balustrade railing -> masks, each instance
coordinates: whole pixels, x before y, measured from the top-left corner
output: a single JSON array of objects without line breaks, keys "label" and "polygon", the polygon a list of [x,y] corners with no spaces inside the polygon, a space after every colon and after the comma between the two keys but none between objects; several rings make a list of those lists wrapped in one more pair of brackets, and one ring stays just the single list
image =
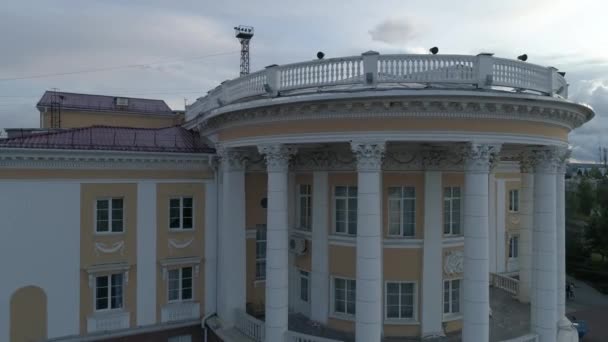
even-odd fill
[{"label": "balustrade railing", "polygon": [[529,334],[515,338],[501,341],[502,342],[538,342],[539,340],[539,336],[536,334]]},{"label": "balustrade railing", "polygon": [[492,286],[503,290],[514,295],[517,295],[519,290],[519,282],[518,280],[502,274],[491,273],[491,280]]},{"label": "balustrade railing", "polygon": [[285,341],[288,342],[343,342],[339,340],[338,340],[309,335],[292,331],[288,331],[286,334],[286,338]]},{"label": "balustrade railing", "polygon": [[457,55],[403,55],[397,54],[383,55],[373,52],[368,52],[358,56],[317,60],[272,67],[225,82],[196,101],[187,111],[187,118],[190,119],[200,114],[204,114],[225,105],[260,96],[273,97],[301,90],[317,92],[345,86],[362,89],[373,88],[383,84],[387,87],[394,87],[406,84],[434,85],[439,87],[443,84],[461,85],[466,88],[495,89],[522,91],[533,91],[546,96],[554,96],[567,97],[567,83],[564,77],[558,73],[557,69],[518,61],[494,57],[488,53],[475,56]]},{"label": "balustrade railing", "polygon": [[256,342],[263,342],[265,338],[265,326],[264,322],[253,317],[242,311],[238,311],[236,317],[235,328],[242,333]]}]

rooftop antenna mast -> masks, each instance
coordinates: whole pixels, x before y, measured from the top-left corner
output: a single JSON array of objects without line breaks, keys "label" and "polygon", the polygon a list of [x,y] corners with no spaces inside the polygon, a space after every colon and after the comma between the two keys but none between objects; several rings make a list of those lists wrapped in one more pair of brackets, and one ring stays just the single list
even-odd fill
[{"label": "rooftop antenna mast", "polygon": [[240,76],[243,76],[249,74],[249,45],[250,41],[254,34],[254,28],[250,26],[238,25],[240,26],[234,27],[235,32],[235,36],[239,41],[241,45],[240,71]]}]

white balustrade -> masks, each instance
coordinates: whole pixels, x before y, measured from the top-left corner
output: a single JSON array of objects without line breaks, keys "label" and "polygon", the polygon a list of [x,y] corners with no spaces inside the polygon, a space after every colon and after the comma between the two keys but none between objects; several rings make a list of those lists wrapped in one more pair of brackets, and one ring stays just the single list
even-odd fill
[{"label": "white balustrade", "polygon": [[223,106],[250,98],[264,96],[268,98],[276,96],[281,92],[307,91],[318,92],[348,85],[362,89],[383,84],[393,87],[402,84],[461,84],[464,89],[485,88],[537,92],[542,95],[567,97],[568,84],[563,76],[557,73],[556,69],[514,60],[493,57],[489,54],[476,56],[456,55],[409,55],[401,54],[379,55],[366,53],[365,55],[317,60],[272,67],[225,82],[197,100],[187,111],[187,118],[191,119],[200,114],[204,114]]},{"label": "white balustrade", "polygon": [[514,295],[517,295],[519,290],[519,282],[518,280],[502,274],[491,273],[491,280],[492,286],[503,290]]},{"label": "white balustrade", "polygon": [[343,342],[339,340],[338,340],[309,335],[292,331],[288,331],[286,335],[286,342]]},{"label": "white balustrade", "polygon": [[529,334],[515,338],[501,341],[502,342],[538,342],[539,340],[539,336],[536,334]]},{"label": "white balustrade", "polygon": [[111,331],[129,328],[130,324],[130,316],[129,312],[118,311],[118,312],[109,311],[107,312],[101,312],[95,313],[87,318],[87,332],[90,333],[98,332]]},{"label": "white balustrade", "polygon": [[265,326],[264,321],[259,320],[251,316],[246,313],[239,311],[236,316],[235,328],[242,333],[256,342],[263,342],[265,338]]},{"label": "white balustrade", "polygon": [[178,302],[176,303],[170,303],[162,307],[161,312],[161,322],[165,323],[166,322],[184,321],[197,319],[200,318],[200,302]]}]

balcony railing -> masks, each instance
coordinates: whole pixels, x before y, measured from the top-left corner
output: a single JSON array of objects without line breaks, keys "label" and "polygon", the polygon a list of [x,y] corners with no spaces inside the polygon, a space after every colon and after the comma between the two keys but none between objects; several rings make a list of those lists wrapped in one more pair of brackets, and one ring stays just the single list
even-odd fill
[{"label": "balcony railing", "polygon": [[519,282],[518,280],[502,274],[491,273],[491,284],[495,287],[503,290],[514,295],[518,295],[519,287]]},{"label": "balcony railing", "polygon": [[458,55],[411,55],[401,54],[381,55],[375,52],[368,52],[358,56],[317,60],[278,66],[270,66],[263,70],[225,82],[197,100],[187,111],[187,118],[191,119],[200,114],[204,114],[225,105],[263,96],[271,98],[276,96],[309,91],[318,92],[348,88],[348,90],[373,88],[382,85],[389,87],[411,87],[415,84],[438,87],[449,84],[449,89],[496,89],[518,91],[531,91],[542,95],[566,98],[568,85],[563,76],[558,73],[557,69],[518,61],[494,57],[490,54],[481,54],[476,56]]},{"label": "balcony railing", "polygon": [[87,332],[89,333],[111,331],[129,328],[130,322],[130,313],[121,311],[113,312],[115,311],[110,311],[106,312],[102,312],[96,313],[91,316],[87,317]]},{"label": "balcony railing", "polygon": [[500,342],[538,342],[539,340],[539,336],[536,334],[528,334],[526,335],[511,339],[502,341]]},{"label": "balcony railing", "polygon": [[238,311],[236,317],[236,321],[235,328],[242,333],[256,342],[263,342],[265,338],[265,326],[264,322],[253,317],[244,312]]},{"label": "balcony railing", "polygon": [[286,337],[285,341],[288,342],[341,342],[343,341],[314,336],[305,334],[292,331],[288,331],[286,335]]},{"label": "balcony railing", "polygon": [[172,322],[181,321],[192,320],[200,318],[200,306],[199,302],[177,302],[175,303],[170,303],[162,307],[161,312],[161,322]]}]

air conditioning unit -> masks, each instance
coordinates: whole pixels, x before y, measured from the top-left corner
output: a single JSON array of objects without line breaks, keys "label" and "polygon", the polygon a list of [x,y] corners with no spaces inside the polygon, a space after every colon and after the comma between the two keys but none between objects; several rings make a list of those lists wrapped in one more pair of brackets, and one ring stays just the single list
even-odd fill
[{"label": "air conditioning unit", "polygon": [[294,253],[297,255],[302,255],[306,253],[306,240],[301,238],[290,238],[289,244],[289,248],[290,252]]}]

